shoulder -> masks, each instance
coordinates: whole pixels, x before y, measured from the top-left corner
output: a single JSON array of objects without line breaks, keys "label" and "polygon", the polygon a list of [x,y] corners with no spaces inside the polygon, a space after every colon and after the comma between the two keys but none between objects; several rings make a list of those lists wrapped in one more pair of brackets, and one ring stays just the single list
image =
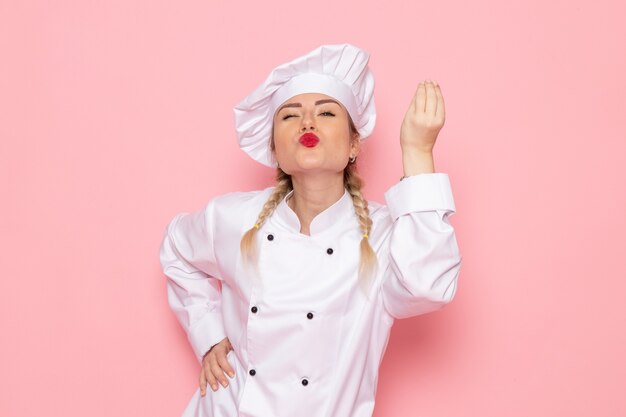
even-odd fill
[{"label": "shoulder", "polygon": [[251,206],[255,207],[262,206],[270,195],[274,187],[269,187],[262,190],[232,192],[216,196],[209,201],[208,205],[214,206],[214,209],[237,210]]},{"label": "shoulder", "polygon": [[273,186],[262,190],[232,192],[216,196],[207,203],[206,210],[207,217],[215,224],[234,227],[250,227],[253,223],[267,200],[273,191]]}]

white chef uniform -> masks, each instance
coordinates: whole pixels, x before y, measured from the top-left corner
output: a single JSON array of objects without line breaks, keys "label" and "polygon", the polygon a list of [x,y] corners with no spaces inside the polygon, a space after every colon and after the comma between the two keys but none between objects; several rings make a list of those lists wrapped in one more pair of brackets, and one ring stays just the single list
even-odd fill
[{"label": "white chef uniform", "polygon": [[346,192],[338,201],[315,217],[310,225],[310,236],[301,234],[298,217],[286,203],[289,193],[255,235],[259,258],[256,272],[243,266],[239,247],[241,238],[261,210],[273,189],[227,194],[211,199],[202,211],[177,214],[167,227],[160,252],[160,259],[167,281],[169,304],[187,333],[198,360],[215,344],[228,337],[234,349],[226,356],[236,373],[227,388],[220,386],[215,393],[209,387],[204,398],[197,389],[182,417],[370,417],[373,412],[379,368],[394,319],[419,315],[439,309],[454,298],[462,258],[449,217],[456,212],[448,175],[444,173],[425,173],[409,177],[391,187],[385,194],[386,205],[368,202],[373,225],[369,240],[378,258],[378,267],[367,297],[358,282],[359,246],[362,237],[350,195]]}]

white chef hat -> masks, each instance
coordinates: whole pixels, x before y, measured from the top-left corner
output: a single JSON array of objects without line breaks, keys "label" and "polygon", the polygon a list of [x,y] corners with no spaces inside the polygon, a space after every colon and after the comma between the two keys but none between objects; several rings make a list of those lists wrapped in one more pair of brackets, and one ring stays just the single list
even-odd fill
[{"label": "white chef hat", "polygon": [[375,126],[376,114],[373,94],[374,86],[374,76],[367,65],[369,58],[368,53],[350,44],[338,44],[336,45],[323,45],[312,51],[287,63],[278,66],[272,70],[266,80],[249,95],[234,107],[235,119],[235,126],[240,147],[255,160],[270,167],[276,167],[270,148],[270,139],[275,112],[282,103],[296,95],[304,93],[320,93],[333,97],[345,106],[363,140],[371,134]]}]

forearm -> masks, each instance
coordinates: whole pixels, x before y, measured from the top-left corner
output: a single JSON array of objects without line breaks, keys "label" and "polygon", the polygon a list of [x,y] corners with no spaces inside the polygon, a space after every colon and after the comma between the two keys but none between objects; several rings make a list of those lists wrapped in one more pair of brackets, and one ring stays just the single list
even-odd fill
[{"label": "forearm", "polygon": [[221,311],[221,284],[213,247],[212,202],[206,208],[192,213],[179,213],[170,222],[165,231],[159,254],[163,272],[167,278],[167,292],[169,305],[188,336],[191,345],[199,361],[210,347],[226,338]]},{"label": "forearm", "polygon": [[416,175],[394,185],[385,194],[385,200],[393,223],[388,243],[390,266],[382,287],[383,300],[388,312],[396,318],[405,318],[437,310],[453,299],[455,293],[461,262],[461,257],[453,228],[449,220],[456,210],[449,178],[446,173],[431,173],[427,175]]},{"label": "forearm", "polygon": [[410,176],[425,173],[435,173],[434,161],[432,151],[425,151],[414,149],[407,149],[403,148],[402,153],[404,176]]}]

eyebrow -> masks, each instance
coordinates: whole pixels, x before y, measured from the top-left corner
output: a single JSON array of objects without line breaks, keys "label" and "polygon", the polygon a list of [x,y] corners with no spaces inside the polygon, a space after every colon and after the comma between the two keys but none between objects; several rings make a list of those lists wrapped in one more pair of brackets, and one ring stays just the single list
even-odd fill
[{"label": "eyebrow", "polygon": [[[298,107],[302,107],[302,103],[289,103],[280,107],[276,113],[280,112],[281,110],[285,108]],[[339,105],[339,104],[336,100],[330,99],[323,99],[315,102],[316,106],[321,104],[330,103],[335,103]]]}]

